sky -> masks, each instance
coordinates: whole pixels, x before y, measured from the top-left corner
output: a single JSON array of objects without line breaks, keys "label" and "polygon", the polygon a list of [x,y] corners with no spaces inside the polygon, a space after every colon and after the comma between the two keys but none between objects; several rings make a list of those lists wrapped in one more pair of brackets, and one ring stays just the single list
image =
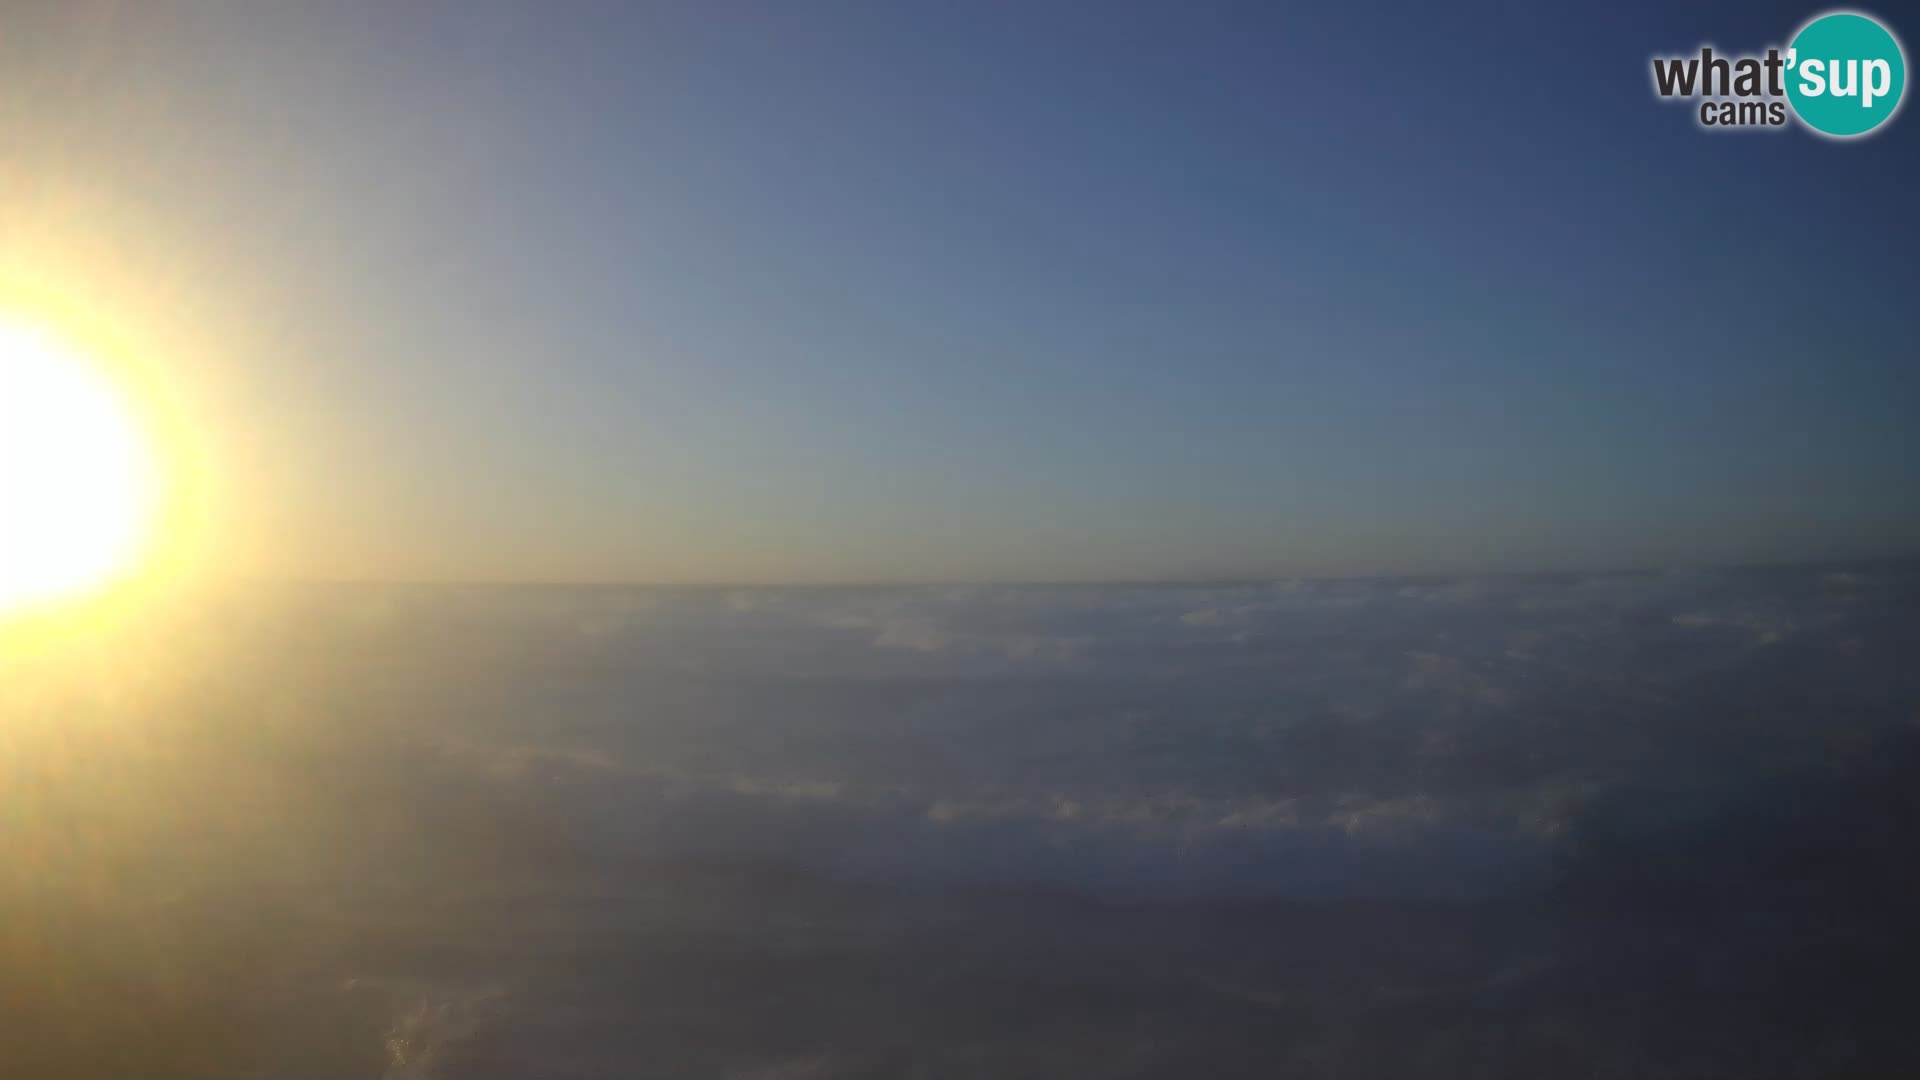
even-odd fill
[{"label": "sky", "polygon": [[220,564],[236,572],[305,578],[683,582],[1163,579],[1624,567],[1902,555],[1920,550],[1920,457],[1914,116],[1851,144],[1788,132],[1710,133],[1650,91],[1649,56],[1779,45],[1818,8],[1783,5],[1335,5],[1047,3],[313,4],[28,2],[0,11],[0,301],[102,328],[193,431]]}]

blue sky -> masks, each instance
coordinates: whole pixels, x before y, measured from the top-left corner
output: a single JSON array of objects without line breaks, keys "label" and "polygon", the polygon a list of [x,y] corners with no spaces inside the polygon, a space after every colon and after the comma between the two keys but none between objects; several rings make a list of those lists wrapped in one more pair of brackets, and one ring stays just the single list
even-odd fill
[{"label": "blue sky", "polygon": [[1920,377],[1916,371],[1914,118],[1850,145],[1790,132],[1708,134],[1648,88],[1649,55],[1779,45],[1816,9],[1765,5],[1544,6],[1052,4],[318,5],[49,5],[0,17],[9,233],[94,253],[81,270],[137,289],[184,341],[166,360],[214,446],[236,563],[295,576],[764,581],[1137,578],[1608,566],[1892,554],[1920,545]]}]

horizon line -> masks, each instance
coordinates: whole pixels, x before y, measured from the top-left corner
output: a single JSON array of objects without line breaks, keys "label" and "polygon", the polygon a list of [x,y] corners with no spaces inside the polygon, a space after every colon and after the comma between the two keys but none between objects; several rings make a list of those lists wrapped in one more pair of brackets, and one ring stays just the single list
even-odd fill
[{"label": "horizon line", "polygon": [[1481,579],[1588,578],[1655,576],[1704,570],[1754,571],[1872,566],[1920,562],[1920,551],[1865,556],[1737,561],[1685,561],[1592,568],[1469,571],[1398,571],[1367,573],[1232,574],[1197,576],[1078,578],[1001,578],[850,579],[826,581],[740,580],[660,581],[611,578],[436,578],[281,575],[235,575],[225,580],[246,584],[347,587],[648,589],[697,590],[761,589],[822,589],[1051,588],[1231,588],[1291,582],[1351,582],[1374,581],[1423,582]]}]

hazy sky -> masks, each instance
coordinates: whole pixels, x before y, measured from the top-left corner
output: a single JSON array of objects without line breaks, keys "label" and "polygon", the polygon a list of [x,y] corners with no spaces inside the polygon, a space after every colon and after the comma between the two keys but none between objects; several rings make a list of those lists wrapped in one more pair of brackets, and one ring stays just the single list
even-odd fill
[{"label": "hazy sky", "polygon": [[1033,579],[1538,568],[1892,553],[1920,547],[1920,315],[1916,313],[1920,116],[1852,145],[1786,132],[1709,135],[1649,91],[1650,54],[1781,44],[1816,8],[1766,5],[1496,5],[988,3],[9,3],[0,15],[0,282],[11,302],[86,311],[132,341],[202,436],[223,562],[253,572],[307,576],[658,580]]}]

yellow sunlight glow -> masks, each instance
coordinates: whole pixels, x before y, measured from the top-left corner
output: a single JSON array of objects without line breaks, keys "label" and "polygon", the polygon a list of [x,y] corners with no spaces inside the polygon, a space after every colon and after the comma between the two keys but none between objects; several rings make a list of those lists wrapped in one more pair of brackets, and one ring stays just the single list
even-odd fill
[{"label": "yellow sunlight glow", "polygon": [[129,406],[104,372],[37,330],[0,322],[0,616],[86,593],[133,569],[155,510],[155,461]]}]

